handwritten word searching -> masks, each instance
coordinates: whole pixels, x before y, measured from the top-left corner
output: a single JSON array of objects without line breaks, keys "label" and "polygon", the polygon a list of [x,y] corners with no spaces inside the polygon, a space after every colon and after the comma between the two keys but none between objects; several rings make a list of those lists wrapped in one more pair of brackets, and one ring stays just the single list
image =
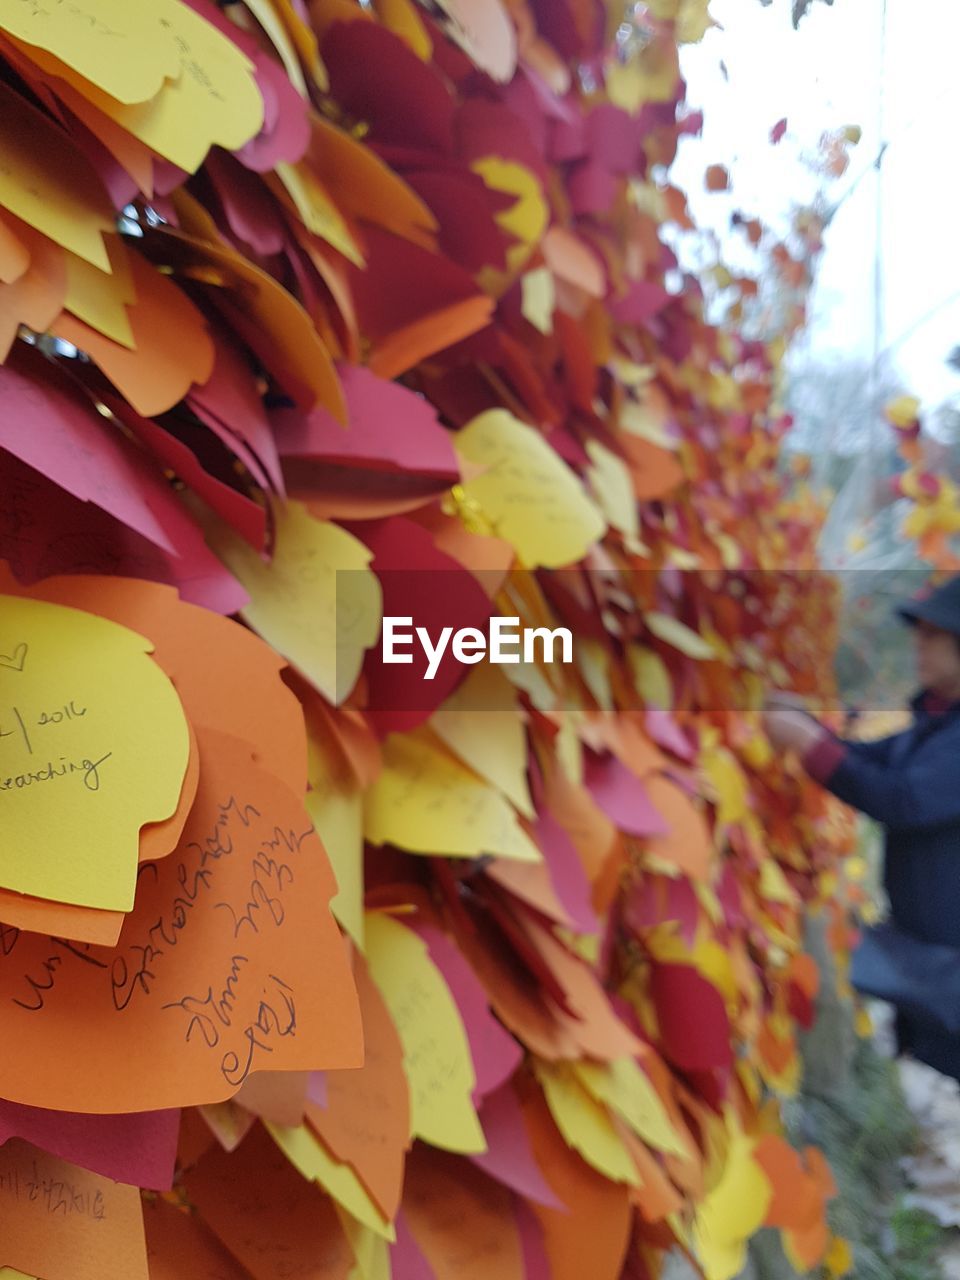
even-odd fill
[{"label": "handwritten word searching", "polygon": [[[413,664],[413,652],[403,652],[418,642],[427,659],[426,681],[434,679],[448,647],[456,660],[464,664],[473,665],[487,658],[494,664],[536,663],[538,643],[541,648],[540,661],[551,664],[557,661],[567,665],[573,662],[573,643],[571,630],[564,628],[526,628],[521,631],[519,616],[493,616],[489,622],[489,636],[475,626],[456,629],[449,626],[442,628],[435,642],[425,627],[412,628],[412,617],[388,615],[383,618],[382,643],[382,661],[386,664]],[[559,642],[560,658],[555,658],[555,648]]]}]

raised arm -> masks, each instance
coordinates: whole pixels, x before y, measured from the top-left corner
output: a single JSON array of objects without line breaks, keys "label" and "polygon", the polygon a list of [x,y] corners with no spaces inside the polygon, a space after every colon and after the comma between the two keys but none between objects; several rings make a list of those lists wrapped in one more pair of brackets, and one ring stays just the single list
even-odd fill
[{"label": "raised arm", "polygon": [[809,774],[842,800],[889,827],[901,829],[932,827],[960,820],[960,745],[954,733],[943,742],[943,749],[913,762],[891,763],[892,747],[901,734],[867,744],[852,743],[836,737],[811,717],[793,708],[772,707],[764,714],[765,727],[774,745],[798,751]]}]

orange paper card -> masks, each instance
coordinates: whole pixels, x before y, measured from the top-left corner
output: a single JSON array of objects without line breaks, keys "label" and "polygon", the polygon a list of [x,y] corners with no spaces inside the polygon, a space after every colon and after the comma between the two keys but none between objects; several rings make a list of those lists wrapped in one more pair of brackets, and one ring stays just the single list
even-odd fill
[{"label": "orange paper card", "polygon": [[302,1178],[259,1124],[232,1154],[217,1150],[204,1157],[185,1179],[187,1194],[208,1226],[255,1280],[347,1280],[354,1259],[331,1202],[315,1185]]},{"label": "orange paper card", "polygon": [[47,1153],[17,1138],[0,1147],[0,1267],[11,1266],[43,1280],[147,1280],[147,1265],[139,1190],[80,1168]]},{"label": "orange paper card", "polygon": [[19,1048],[0,1061],[0,1095],[32,1105],[84,1111],[148,1110],[219,1101],[234,1095],[252,1071],[317,1069],[360,1065],[362,1058],[360,1016],[345,949],[327,905],[336,887],[329,863],[301,803],[285,786],[252,762],[248,745],[211,730],[199,731],[201,778],[196,802],[178,850],[163,861],[141,865],[135,910],[127,916],[116,950],[79,945],[37,935],[7,935],[0,967],[0,1039]]}]

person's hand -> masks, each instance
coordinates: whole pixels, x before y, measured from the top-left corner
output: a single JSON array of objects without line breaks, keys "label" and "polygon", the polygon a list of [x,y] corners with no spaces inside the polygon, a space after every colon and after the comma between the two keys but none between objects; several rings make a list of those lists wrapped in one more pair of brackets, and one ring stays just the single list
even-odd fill
[{"label": "person's hand", "polygon": [[791,707],[768,704],[764,710],[762,718],[764,729],[772,745],[779,750],[793,750],[802,755],[821,735],[823,730],[818,721],[806,713]]}]

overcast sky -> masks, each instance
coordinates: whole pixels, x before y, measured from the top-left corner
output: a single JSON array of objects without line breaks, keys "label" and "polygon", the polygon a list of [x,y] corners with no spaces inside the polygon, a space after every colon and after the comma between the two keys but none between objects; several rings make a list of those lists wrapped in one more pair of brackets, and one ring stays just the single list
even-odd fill
[{"label": "overcast sky", "polygon": [[[803,151],[812,152],[823,129],[860,124],[864,135],[838,191],[866,171],[828,230],[807,344],[816,354],[872,356],[875,341],[874,270],[879,205],[883,302],[879,315],[880,348],[896,343],[895,358],[906,383],[928,409],[953,396],[960,404],[960,376],[945,365],[945,356],[960,343],[960,202],[955,121],[960,118],[960,5],[951,0],[887,0],[885,54],[881,57],[884,0],[836,0],[832,7],[816,0],[796,32],[790,24],[790,0],[776,0],[766,9],[756,0],[714,0],[710,10],[722,25],[683,53],[690,105],[705,109],[703,138],[684,143],[674,171],[698,220],[725,232],[734,208],[780,224],[793,198],[811,194],[811,181],[799,160]],[[702,173],[706,163],[727,163],[734,181],[730,195],[704,193]],[[770,146],[769,130],[785,116],[789,132],[779,147]],[[901,342],[913,325],[956,293],[956,298]],[[882,140],[889,143],[879,174],[872,167]]]}]

